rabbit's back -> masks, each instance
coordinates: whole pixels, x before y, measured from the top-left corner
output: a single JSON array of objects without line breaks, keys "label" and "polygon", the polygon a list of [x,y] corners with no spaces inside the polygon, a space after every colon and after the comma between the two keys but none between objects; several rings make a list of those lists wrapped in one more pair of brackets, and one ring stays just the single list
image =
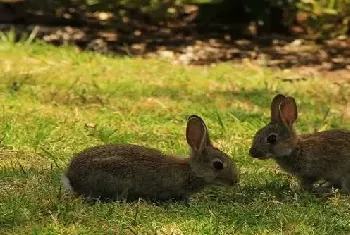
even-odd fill
[{"label": "rabbit's back", "polygon": [[280,157],[276,159],[280,166],[290,173],[301,175],[308,175],[313,176],[316,178],[338,178],[345,174],[350,175],[350,132],[345,130],[330,130],[326,131],[320,132],[314,134],[302,135],[299,140],[299,144],[290,157]]},{"label": "rabbit's back", "polygon": [[72,160],[66,175],[74,191],[78,193],[86,196],[117,199],[119,198],[136,199],[140,197],[149,198],[167,199],[176,196],[181,197],[185,192],[184,186],[190,174],[190,166],[186,159],[167,155],[157,150],[140,146],[125,144],[119,144],[117,145],[108,145],[95,147],[87,149],[77,154]]}]

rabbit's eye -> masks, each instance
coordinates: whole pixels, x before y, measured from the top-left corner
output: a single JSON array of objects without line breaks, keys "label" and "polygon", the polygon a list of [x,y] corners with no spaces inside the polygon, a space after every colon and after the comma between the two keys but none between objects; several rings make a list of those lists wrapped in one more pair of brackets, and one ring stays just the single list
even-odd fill
[{"label": "rabbit's eye", "polygon": [[213,164],[214,168],[218,170],[222,170],[223,168],[223,163],[220,161],[215,161],[211,164]]},{"label": "rabbit's eye", "polygon": [[277,136],[275,134],[271,134],[271,135],[267,137],[267,142],[271,144],[275,143],[277,139]]}]

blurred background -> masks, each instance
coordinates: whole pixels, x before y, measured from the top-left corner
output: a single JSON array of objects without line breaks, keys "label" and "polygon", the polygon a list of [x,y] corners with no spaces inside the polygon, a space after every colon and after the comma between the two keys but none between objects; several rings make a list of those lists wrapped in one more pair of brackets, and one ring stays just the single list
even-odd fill
[{"label": "blurred background", "polygon": [[[78,50],[91,50],[103,53],[122,54],[132,56],[150,57],[155,56],[171,60],[175,63],[190,64],[211,64],[223,61],[234,61],[249,60],[260,65],[296,70],[304,74],[320,76],[349,82],[350,44],[348,37],[350,30],[350,0],[264,0],[258,1],[250,0],[70,0],[0,0],[0,32],[12,31],[12,35],[20,40],[23,36],[40,39],[57,45],[66,44],[75,45]],[[8,37],[8,33],[1,33],[2,37]]]}]

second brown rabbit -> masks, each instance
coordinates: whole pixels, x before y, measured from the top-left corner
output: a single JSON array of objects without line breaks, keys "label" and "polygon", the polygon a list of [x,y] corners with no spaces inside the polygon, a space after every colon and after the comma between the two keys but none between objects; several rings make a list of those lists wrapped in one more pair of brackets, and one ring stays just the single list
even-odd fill
[{"label": "second brown rabbit", "polygon": [[350,192],[350,131],[344,130],[331,130],[298,136],[294,130],[293,124],[297,119],[298,114],[295,99],[291,97],[286,97],[283,95],[279,94],[272,99],[271,108],[271,119],[270,123],[258,131],[255,136],[249,152],[252,157],[260,159],[264,159],[271,158],[275,159],[279,166],[287,172],[297,177],[300,181],[303,188],[307,190],[314,190],[313,184],[320,180],[325,180],[329,186],[333,186],[339,188],[341,192]]},{"label": "second brown rabbit", "polygon": [[160,151],[150,148],[128,144],[113,144],[89,148],[77,154],[72,160],[69,166],[66,174],[62,179],[65,186],[73,191],[77,194],[92,198],[99,198],[103,200],[118,200],[125,199],[129,201],[137,200],[139,198],[161,201],[173,199],[187,201],[188,197],[192,194],[199,191],[209,184],[216,184],[234,186],[238,181],[238,174],[234,162],[224,153],[212,145],[206,126],[202,119],[196,115],[192,115],[188,120],[186,132],[187,142],[191,148],[191,154],[189,158],[184,158],[166,155]]}]

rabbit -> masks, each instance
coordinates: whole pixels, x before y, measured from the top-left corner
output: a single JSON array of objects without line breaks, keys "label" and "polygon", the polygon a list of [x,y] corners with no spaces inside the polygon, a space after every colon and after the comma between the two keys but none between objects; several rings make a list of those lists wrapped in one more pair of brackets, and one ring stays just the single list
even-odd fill
[{"label": "rabbit", "polygon": [[[308,191],[318,192],[323,193],[331,187],[337,188],[340,192],[349,193],[350,189],[350,131],[344,130],[330,130],[297,136],[293,126],[298,116],[297,106],[294,98],[278,94],[273,99],[271,105],[271,122],[257,132],[254,137],[249,153],[253,158],[264,159],[273,158],[282,169],[288,173],[295,176],[299,181],[302,188]],[[319,180],[325,181],[327,186],[315,188],[314,185]]]},{"label": "rabbit", "polygon": [[111,144],[89,148],[75,155],[71,161],[67,171],[62,179],[63,183],[68,190],[72,190],[76,194],[85,196],[86,198],[113,201],[118,200],[134,201],[140,199],[155,201],[161,201],[176,200],[188,202],[191,195],[201,190],[206,186],[212,184],[233,186],[239,183],[238,172],[234,161],[225,153],[214,147],[210,139],[206,125],[200,117],[192,114],[188,119],[186,133],[187,142],[191,149],[190,157],[186,158],[167,155],[155,149],[131,144]]}]

